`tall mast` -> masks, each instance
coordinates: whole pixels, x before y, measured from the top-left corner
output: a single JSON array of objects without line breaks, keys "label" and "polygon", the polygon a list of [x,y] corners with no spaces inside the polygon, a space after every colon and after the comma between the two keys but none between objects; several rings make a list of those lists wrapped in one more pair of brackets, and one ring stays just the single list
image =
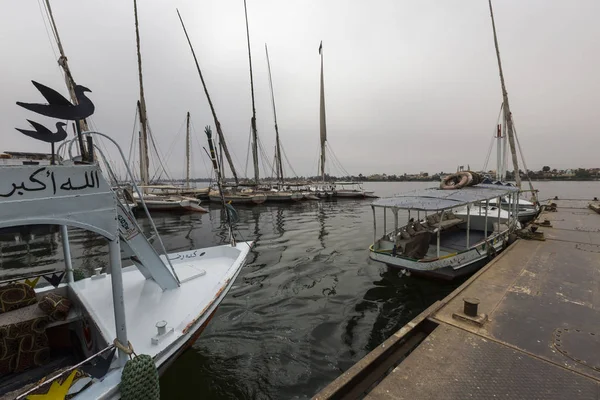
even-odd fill
[{"label": "tall mast", "polygon": [[[143,127],[139,132],[139,148],[140,170],[140,178],[143,185],[147,185],[149,180],[147,151],[148,150],[144,151],[144,149],[147,149],[147,143],[144,139],[143,132]],[[140,122],[140,126],[143,126],[142,122],[141,111],[141,104],[138,99],[137,104],[138,114]],[[146,189],[142,186],[143,193]]]},{"label": "tall mast", "polygon": [[249,32],[248,18],[247,13],[246,0],[244,0],[244,6],[246,26],[247,36],[248,53],[249,61],[250,79],[251,87],[252,109],[252,117],[251,121],[252,135],[252,150],[254,169],[254,174],[255,184],[259,184],[259,176],[258,153],[258,141],[256,125],[256,119],[255,100],[254,95],[253,76],[251,54]]},{"label": "tall mast", "polygon": [[[180,14],[177,9],[178,16],[182,25],[183,30],[187,40],[190,47],[191,52],[195,62],[198,73],[200,77],[207,100],[212,113],[216,128],[219,139],[219,143],[222,143],[223,149],[234,178],[236,186],[239,182],[238,178],[233,161],[226,144],[224,135],[221,128],[221,125],[217,117],[215,109],[209,94],[197,59],[186,29]],[[221,161],[222,165],[224,163]]]},{"label": "tall mast", "polygon": [[488,0],[492,24],[493,30],[494,40],[498,64],[502,90],[503,102],[504,118],[507,130],[507,134],[511,152],[514,169],[514,175],[517,186],[521,189],[521,180],[519,170],[518,158],[516,153],[516,149],[512,116],[510,109],[501,62],[494,18],[491,0]]},{"label": "tall mast", "polygon": [[137,1],[134,0],[135,31],[136,33],[137,58],[138,64],[138,75],[139,79],[140,95],[138,102],[139,120],[141,128],[140,152],[140,164],[142,185],[148,185],[149,181],[149,168],[148,145],[147,123],[146,106],[144,94],[142,69],[142,65],[138,19],[137,10]]},{"label": "tall mast", "polygon": [[[79,104],[74,89],[76,85],[68,64],[68,60],[66,56],[61,42],[56,23],[55,22],[49,0],[46,0],[45,3],[49,16],[51,28],[59,50],[60,56],[58,60],[58,63],[64,71],[66,85],[73,104]],[[85,157],[85,151],[82,137],[80,132],[89,130],[86,120],[77,120],[78,135],[78,139],[80,150],[82,157]]]},{"label": "tall mast", "polygon": [[265,49],[267,61],[268,68],[269,82],[270,87],[272,104],[274,120],[274,124],[276,136],[276,163],[275,167],[276,169],[277,177],[281,184],[284,184],[284,179],[282,162],[281,153],[280,140],[277,121],[273,87],[270,63],[267,46],[265,43]]},{"label": "tall mast", "polygon": [[190,155],[191,157],[190,151],[191,147],[190,146],[190,114],[188,110],[187,114],[186,123],[186,187],[189,188],[190,186]]},{"label": "tall mast", "polygon": [[325,159],[327,135],[326,128],[325,98],[324,97],[324,86],[323,63],[323,51],[322,40],[319,48],[319,52],[321,60],[320,90],[320,130],[321,152],[320,167],[321,165],[321,174],[323,182],[325,182]]}]

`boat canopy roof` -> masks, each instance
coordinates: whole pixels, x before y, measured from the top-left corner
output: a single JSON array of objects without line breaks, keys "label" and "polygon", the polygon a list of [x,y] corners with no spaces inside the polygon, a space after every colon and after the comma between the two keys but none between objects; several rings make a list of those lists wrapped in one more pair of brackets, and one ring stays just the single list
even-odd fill
[{"label": "boat canopy roof", "polygon": [[400,209],[406,209],[426,211],[439,211],[469,204],[488,200],[518,192],[519,188],[510,186],[488,185],[484,185],[480,185],[453,190],[445,190],[434,188],[421,189],[397,195],[393,197],[378,199],[372,203],[372,207],[386,207]]}]

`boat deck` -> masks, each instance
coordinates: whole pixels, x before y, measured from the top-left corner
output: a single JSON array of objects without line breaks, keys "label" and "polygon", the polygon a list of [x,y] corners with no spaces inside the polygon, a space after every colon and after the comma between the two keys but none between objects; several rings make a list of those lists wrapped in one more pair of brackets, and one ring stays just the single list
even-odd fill
[{"label": "boat deck", "polygon": [[[544,233],[545,241],[519,240],[445,299],[433,305],[386,341],[317,395],[317,399],[365,397],[371,399],[464,399],[468,398],[491,399],[600,399],[600,217],[588,208],[588,201],[557,201],[557,212],[544,212],[537,221],[549,220],[551,226],[538,228]],[[466,318],[463,309],[465,297],[480,300],[478,318]]]},{"label": "boat deck", "polygon": [[[181,282],[180,289],[163,291],[154,281],[146,280],[135,266],[123,268],[123,287],[128,339],[138,354],[155,355],[163,350],[184,334],[188,325],[200,317],[208,317],[208,311],[228,285],[237,276],[248,249],[248,244],[241,242],[237,244],[238,250],[225,245],[196,251],[183,252],[169,255]],[[104,338],[111,342],[116,336],[111,280],[111,274],[94,279],[88,279],[76,282],[72,286],[75,293],[93,317]],[[167,321],[167,330],[173,328],[175,332],[156,345],[150,340],[157,334],[156,323],[162,320]],[[239,252],[245,254],[236,263]],[[229,250],[233,250],[232,254],[227,254]]]},{"label": "boat deck", "polygon": [[[467,249],[467,241],[466,230],[460,230],[442,232],[440,239],[440,256],[444,256],[465,250]],[[484,232],[471,230],[469,240],[471,246],[482,241],[485,237]],[[436,246],[437,240],[435,234],[432,238],[430,246],[426,257],[433,258],[437,257],[437,250]]]}]

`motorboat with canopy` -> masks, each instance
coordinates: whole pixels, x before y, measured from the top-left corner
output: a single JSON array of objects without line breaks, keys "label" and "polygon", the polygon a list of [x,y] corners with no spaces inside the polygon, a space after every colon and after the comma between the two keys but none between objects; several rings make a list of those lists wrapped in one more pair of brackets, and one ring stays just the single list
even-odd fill
[{"label": "motorboat with canopy", "polygon": [[[480,185],[453,190],[444,190],[433,188],[417,190],[387,198],[378,199],[372,203],[374,222],[374,234],[373,243],[370,247],[370,258],[396,268],[418,274],[450,280],[474,272],[506,247],[509,242],[509,234],[519,227],[517,202],[519,189],[513,186]],[[490,200],[508,197],[511,207],[508,211],[490,204]],[[377,209],[383,209],[383,236],[378,236],[377,223]],[[393,229],[388,231],[387,218],[388,209],[393,216]],[[407,217],[407,222],[401,226],[399,220],[401,216]]]}]

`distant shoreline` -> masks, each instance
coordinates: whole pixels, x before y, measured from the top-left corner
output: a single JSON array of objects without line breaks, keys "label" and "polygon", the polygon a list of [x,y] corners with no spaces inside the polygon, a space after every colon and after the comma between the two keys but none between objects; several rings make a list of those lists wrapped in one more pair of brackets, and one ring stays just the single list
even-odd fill
[{"label": "distant shoreline", "polygon": [[[352,181],[357,183],[382,182],[440,182],[440,179],[397,179],[393,180],[387,179],[368,179],[360,180],[356,179]],[[586,181],[600,181],[600,178],[586,178],[564,177],[558,177],[554,178],[545,178],[541,179],[537,178],[530,178],[530,180],[534,182],[557,181],[588,182]],[[198,183],[203,183],[214,182],[214,180],[206,179],[194,179],[189,182]],[[185,182],[185,180],[176,179],[172,180],[160,180],[164,183],[178,183]],[[332,183],[342,181],[351,181],[347,179],[344,180],[340,179],[338,180],[334,180],[326,181],[326,183]],[[276,184],[276,181],[263,181],[260,183],[267,184],[271,183]],[[290,182],[305,181],[301,180],[290,179],[285,181]],[[522,181],[527,178],[522,177]]]}]

